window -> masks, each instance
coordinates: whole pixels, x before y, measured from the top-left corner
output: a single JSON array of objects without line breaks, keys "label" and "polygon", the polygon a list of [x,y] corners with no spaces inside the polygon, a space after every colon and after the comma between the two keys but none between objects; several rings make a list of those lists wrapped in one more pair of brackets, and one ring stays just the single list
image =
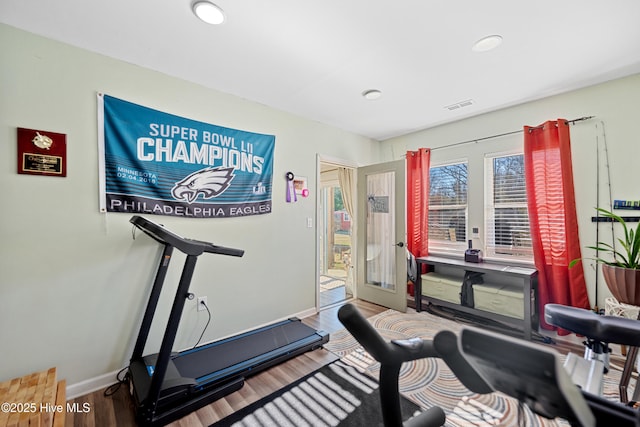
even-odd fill
[{"label": "window", "polygon": [[467,198],[467,181],[468,175],[466,162],[430,167],[429,218],[429,250],[435,252],[455,252],[459,254],[461,249],[466,248]]},{"label": "window", "polygon": [[488,155],[485,161],[486,182],[485,187],[487,192],[485,217],[486,221],[485,229],[487,241],[485,257],[533,261],[527,204],[524,170],[524,154]]}]

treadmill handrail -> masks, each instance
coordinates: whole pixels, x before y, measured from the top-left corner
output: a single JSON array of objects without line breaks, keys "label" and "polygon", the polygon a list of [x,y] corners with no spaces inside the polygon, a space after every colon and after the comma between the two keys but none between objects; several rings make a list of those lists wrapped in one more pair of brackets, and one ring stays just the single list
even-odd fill
[{"label": "treadmill handrail", "polygon": [[141,216],[135,215],[129,220],[132,224],[140,229],[157,241],[163,244],[167,244],[176,248],[187,255],[194,255],[198,256],[204,252],[241,257],[244,255],[244,250],[220,246],[208,242],[185,238],[174,233],[162,226]]}]

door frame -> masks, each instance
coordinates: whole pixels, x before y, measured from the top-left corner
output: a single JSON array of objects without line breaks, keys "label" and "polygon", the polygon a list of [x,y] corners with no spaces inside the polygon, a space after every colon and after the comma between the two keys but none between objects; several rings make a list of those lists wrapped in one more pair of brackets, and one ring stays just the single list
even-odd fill
[{"label": "door frame", "polygon": [[[316,313],[332,306],[320,307],[320,254],[322,250],[322,241],[320,237],[322,230],[319,226],[319,221],[322,215],[321,208],[321,191],[320,187],[321,179],[321,163],[326,163],[334,165],[338,167],[345,167],[354,169],[354,186],[355,184],[354,192],[357,188],[357,170],[359,166],[355,163],[350,161],[329,156],[317,153],[316,158],[316,198],[315,221],[316,243],[315,272]],[[352,220],[352,259],[355,260],[357,255],[357,250],[355,240],[358,233],[355,218],[358,211],[357,202],[354,207],[355,211]],[[357,270],[352,264],[353,284],[353,299],[357,298],[356,288],[355,284],[357,279]]]}]

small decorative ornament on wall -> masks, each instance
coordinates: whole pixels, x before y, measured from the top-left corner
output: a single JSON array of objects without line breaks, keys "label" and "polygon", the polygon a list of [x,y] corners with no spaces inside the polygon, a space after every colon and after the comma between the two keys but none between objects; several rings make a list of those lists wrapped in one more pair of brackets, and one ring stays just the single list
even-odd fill
[{"label": "small decorative ornament on wall", "polygon": [[18,153],[17,164],[19,174],[27,174],[51,176],[66,177],[66,134],[57,133],[48,131],[23,128],[17,128]]},{"label": "small decorative ornament on wall", "polygon": [[289,171],[285,174],[285,178],[287,182],[286,197],[286,202],[288,203],[297,202],[297,196],[294,185],[294,181],[295,177],[293,173]]},{"label": "small decorative ornament on wall", "polygon": [[302,197],[306,197],[309,195],[309,191],[307,187],[307,178],[298,176],[299,177],[295,177],[294,181],[294,185],[295,191],[297,195],[301,195]]},{"label": "small decorative ornament on wall", "polygon": [[307,177],[296,177],[292,172],[288,172],[284,175],[287,182],[286,197],[287,203],[297,202],[298,198],[297,196],[307,197],[309,195],[309,191],[307,187]]}]

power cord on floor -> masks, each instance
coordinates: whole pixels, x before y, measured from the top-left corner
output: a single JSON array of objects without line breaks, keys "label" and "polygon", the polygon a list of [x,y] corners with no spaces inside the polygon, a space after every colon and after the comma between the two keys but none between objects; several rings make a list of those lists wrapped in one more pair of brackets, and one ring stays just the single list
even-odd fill
[{"label": "power cord on floor", "polygon": [[[119,371],[116,375],[117,383],[113,384],[105,389],[104,394],[105,398],[114,395],[119,389],[121,385],[128,383],[129,379],[129,367],[127,366]],[[121,376],[124,372],[124,376]]]},{"label": "power cord on floor", "polygon": [[[117,382],[106,388],[103,394],[107,397],[114,395],[119,389],[123,384],[128,384],[129,380],[129,365],[119,371],[116,376]],[[198,340],[193,348],[197,347],[204,335],[210,323],[212,316],[208,306],[204,301],[199,302],[204,306],[208,313],[208,319],[206,324]]]},{"label": "power cord on floor", "polygon": [[208,313],[208,319],[206,324],[198,340],[194,346],[193,348],[196,348],[199,344],[203,337],[210,323],[212,317],[209,308],[205,302],[201,300],[201,301],[198,303],[203,305],[206,309]]}]

